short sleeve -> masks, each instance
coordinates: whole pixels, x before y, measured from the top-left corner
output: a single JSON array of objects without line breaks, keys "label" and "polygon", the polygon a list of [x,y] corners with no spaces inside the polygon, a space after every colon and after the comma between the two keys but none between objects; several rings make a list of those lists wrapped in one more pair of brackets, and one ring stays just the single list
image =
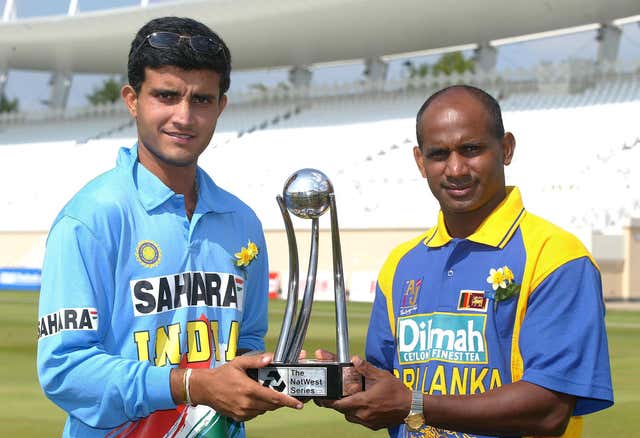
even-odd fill
[{"label": "short sleeve", "polygon": [[566,263],[547,276],[531,294],[526,315],[522,326],[519,344],[524,363],[524,380],[552,390],[576,396],[577,400],[573,415],[583,415],[610,407],[613,403],[613,397],[607,339],[604,316],[605,311],[602,295],[600,273],[588,257],[582,257]]}]

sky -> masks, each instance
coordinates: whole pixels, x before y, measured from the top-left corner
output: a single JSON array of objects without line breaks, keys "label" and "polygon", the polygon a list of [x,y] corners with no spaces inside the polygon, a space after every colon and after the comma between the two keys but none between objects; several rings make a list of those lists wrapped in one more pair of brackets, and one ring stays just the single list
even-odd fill
[{"label": "sky", "polygon": [[[558,63],[573,58],[595,60],[597,55],[596,31],[588,31],[581,33],[502,46],[499,48],[497,66],[498,70],[522,68],[532,68],[541,63],[546,62]],[[52,72],[17,71],[12,69],[9,74],[4,93],[11,99],[18,98],[21,110],[38,109],[44,108],[43,100],[49,97],[50,90],[48,83]],[[252,84],[262,84],[275,87],[278,83],[287,82],[289,67],[257,71],[237,71],[232,73],[232,93],[249,89]],[[313,76],[312,83],[319,84],[353,82],[363,78],[364,65],[362,61],[352,64],[344,64],[328,67],[312,67]],[[70,0],[14,0],[18,18],[66,14]],[[78,107],[87,105],[87,96],[110,76],[101,75],[75,74],[73,78],[67,107]],[[636,23],[624,25],[619,52],[619,60],[640,60],[640,26]],[[132,6],[140,4],[140,0],[77,0],[80,13],[109,8]],[[400,59],[389,62],[387,79],[399,79],[407,74],[403,64],[406,59]],[[410,58],[415,64],[436,62],[439,54],[425,57]],[[147,0],[151,5],[172,0]],[[7,0],[0,0],[0,11],[3,11]],[[473,56],[471,51],[465,51],[467,57]]]}]

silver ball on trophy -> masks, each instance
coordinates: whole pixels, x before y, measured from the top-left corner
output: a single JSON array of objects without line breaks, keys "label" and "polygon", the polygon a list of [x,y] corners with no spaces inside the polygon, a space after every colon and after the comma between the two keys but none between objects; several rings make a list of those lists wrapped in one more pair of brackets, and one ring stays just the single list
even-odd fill
[{"label": "silver ball on trophy", "polygon": [[288,178],[284,186],[283,195],[287,209],[296,216],[305,219],[312,219],[317,218],[326,212],[330,205],[330,196],[333,192],[333,187],[327,176],[322,172],[315,169],[306,168],[297,171]]}]

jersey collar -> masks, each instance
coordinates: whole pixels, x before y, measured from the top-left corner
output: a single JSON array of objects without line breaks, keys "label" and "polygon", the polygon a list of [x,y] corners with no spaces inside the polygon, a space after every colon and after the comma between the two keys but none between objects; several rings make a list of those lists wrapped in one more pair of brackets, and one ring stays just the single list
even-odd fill
[{"label": "jersey collar", "polygon": [[[467,240],[499,248],[503,248],[516,230],[525,213],[520,191],[517,187],[507,187],[507,196],[489,216],[478,228],[474,233],[466,238]],[[438,213],[438,221],[437,225],[428,231],[424,243],[429,247],[440,247],[445,245],[453,239],[449,234],[446,228],[442,211]]]},{"label": "jersey collar", "polygon": [[198,200],[196,208],[196,213],[200,212],[203,213],[209,212],[224,213],[235,211],[237,202],[233,196],[224,190],[217,186],[210,176],[198,166],[196,178],[198,185]]},{"label": "jersey collar", "polygon": [[[139,200],[146,211],[150,211],[163,204],[173,197],[178,195],[168,187],[156,176],[138,162],[138,143],[131,148],[121,148],[118,157],[118,165],[125,167],[133,178],[133,183],[138,193]],[[233,203],[228,194],[217,186],[209,176],[198,166],[196,173],[196,178],[198,190],[198,199],[195,211],[201,213],[213,212],[222,213],[234,211]]]}]

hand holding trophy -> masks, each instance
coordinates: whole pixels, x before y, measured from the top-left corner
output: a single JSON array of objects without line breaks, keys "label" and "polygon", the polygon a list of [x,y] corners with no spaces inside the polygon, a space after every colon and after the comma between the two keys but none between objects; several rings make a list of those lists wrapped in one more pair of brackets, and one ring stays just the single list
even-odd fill
[{"label": "hand holding trophy", "polygon": [[[363,380],[350,363],[346,306],[346,298],[335,196],[332,184],[325,174],[316,169],[301,169],[288,178],[284,187],[283,195],[276,198],[284,219],[289,249],[289,283],[287,301],[283,322],[272,366],[249,370],[249,375],[265,386],[295,397],[311,397],[321,399],[338,399],[363,389]],[[315,287],[318,259],[319,217],[330,209],[336,320],[336,341],[337,361],[305,360],[298,360],[303,345],[311,314]],[[297,307],[299,270],[297,244],[289,212],[301,218],[312,220],[311,247],[305,287],[299,314],[294,322]]]}]

